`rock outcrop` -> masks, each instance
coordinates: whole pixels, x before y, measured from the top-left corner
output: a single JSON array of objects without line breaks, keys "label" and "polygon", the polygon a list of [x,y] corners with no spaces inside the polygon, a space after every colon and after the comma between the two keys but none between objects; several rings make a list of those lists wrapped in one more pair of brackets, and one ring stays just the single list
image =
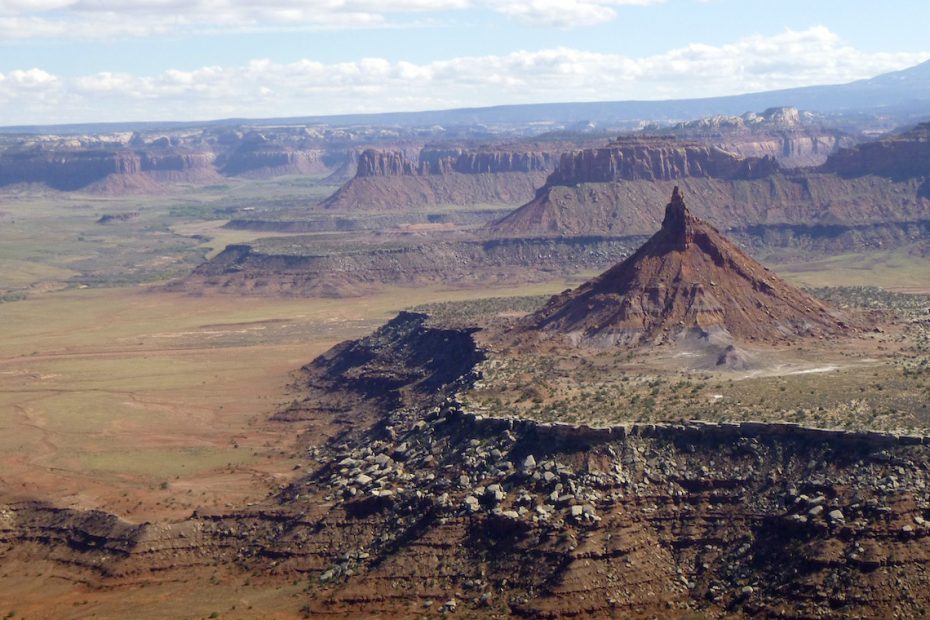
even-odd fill
[{"label": "rock outcrop", "polygon": [[746,255],[714,228],[690,214],[677,187],[667,207],[661,229],[630,257],[589,282],[555,297],[544,307],[525,320],[526,329],[548,334],[560,334],[575,343],[585,342],[603,345],[657,343],[695,337],[727,345],[733,342],[776,343],[803,337],[847,334],[852,332],[847,319],[817,300],[783,281],[770,271]]},{"label": "rock outcrop", "polygon": [[453,173],[470,174],[551,172],[554,168],[556,155],[549,151],[507,151],[489,150],[473,151],[462,149],[438,149],[424,148],[419,155],[419,165],[421,170],[429,174],[446,174]]},{"label": "rock outcrop", "polygon": [[357,169],[357,177],[424,176],[429,175],[509,173],[551,172],[554,166],[554,154],[546,151],[471,151],[459,148],[447,149],[423,148],[415,158],[410,158],[404,151],[381,151],[368,148],[359,155]]},{"label": "rock outcrop", "polygon": [[668,127],[650,125],[643,132],[674,136],[680,139],[691,139],[710,144],[744,157],[762,157],[767,156],[777,159],[781,166],[788,168],[822,165],[828,156],[839,148],[852,146],[856,140],[841,131],[823,126],[813,114],[790,107],[769,108],[761,113],[749,112],[739,116],[719,115],[681,123]]},{"label": "rock outcrop", "polygon": [[221,159],[220,171],[227,176],[237,176],[249,178],[268,178],[289,175],[316,175],[321,176],[329,174],[338,163],[332,159],[325,149],[297,149],[279,145],[267,144],[244,144]]},{"label": "rock outcrop", "polygon": [[88,151],[53,152],[41,150],[16,152],[8,152],[0,154],[0,186],[23,183],[45,184],[52,188],[65,191],[79,189],[101,180],[110,175],[135,175],[141,173],[141,158],[132,151],[106,151],[102,150]]},{"label": "rock outcrop", "polygon": [[403,151],[381,151],[369,148],[359,155],[356,176],[320,204],[325,208],[337,210],[394,210],[445,205],[490,204],[516,204],[529,199],[553,169],[556,157],[553,152],[533,150],[480,150],[425,148],[414,158]]},{"label": "rock outcrop", "polygon": [[373,149],[367,149],[358,155],[356,178],[381,177],[414,176],[419,174],[417,163],[411,160],[401,151],[380,151]]},{"label": "rock outcrop", "polygon": [[907,132],[877,141],[863,143],[854,147],[841,150],[832,155],[822,167],[823,171],[835,173],[845,178],[876,175],[897,180],[919,178],[923,179],[930,178],[930,123],[922,123]]},{"label": "rock outcrop", "polygon": [[387,240],[364,249],[319,247],[313,238],[308,238],[306,248],[298,247],[299,238],[289,237],[278,248],[271,239],[263,243],[230,245],[217,256],[195,269],[190,276],[169,286],[174,289],[195,292],[206,290],[239,294],[349,297],[367,293],[387,285],[413,286],[425,284],[457,285],[466,287],[526,283],[550,279],[556,274],[567,276],[577,271],[599,269],[629,254],[636,241],[632,239],[582,237],[566,239],[518,239],[416,242],[412,240]]},{"label": "rock outcrop", "polygon": [[7,138],[0,141],[0,186],[23,184],[38,184],[62,191],[80,190],[99,193],[132,192],[156,192],[171,183],[207,184],[221,182],[224,176],[266,178],[283,175],[310,175],[322,177],[354,167],[347,161],[352,151],[340,145],[330,148],[324,141],[286,131],[270,138],[258,132],[226,132],[216,135],[206,132],[202,134],[186,134],[145,138],[139,133],[95,139],[85,137],[69,139],[47,136],[24,139]]},{"label": "rock outcrop", "polygon": [[854,140],[837,132],[778,132],[773,134],[753,135],[741,139],[736,136],[723,136],[711,139],[713,143],[728,151],[744,157],[770,157],[778,161],[783,168],[799,168],[821,165],[833,153],[840,148],[852,145]]},{"label": "rock outcrop", "polygon": [[491,233],[506,236],[552,234],[648,234],[661,221],[662,213],[657,207],[676,184],[689,195],[689,206],[696,215],[723,229],[769,226],[827,226],[856,227],[886,224],[906,224],[930,221],[930,184],[927,180],[927,141],[916,131],[891,140],[863,144],[834,154],[823,167],[782,171],[772,158],[744,158],[707,147],[661,147],[662,142],[628,147],[627,152],[618,147],[587,150],[568,156],[531,201],[488,227]]},{"label": "rock outcrop", "polygon": [[548,179],[549,184],[571,186],[587,183],[608,183],[622,181],[669,181],[685,178],[743,179],[747,180],[767,177],[778,171],[778,163],[772,158],[740,158],[717,147],[694,143],[682,143],[670,140],[625,140],[603,148],[582,150],[562,155],[558,168]]},{"label": "rock outcrop", "polygon": [[214,181],[220,178],[214,167],[215,154],[208,151],[191,151],[180,149],[171,149],[164,152],[150,151],[140,153],[141,164],[140,168],[141,172],[158,182],[175,182],[202,183]]},{"label": "rock outcrop", "polygon": [[0,153],[0,186],[25,183],[42,184],[61,191],[87,189],[103,193],[116,188],[144,191],[150,190],[163,182],[208,182],[219,178],[213,166],[214,156],[211,152],[168,148],[149,151],[138,151],[126,149],[53,151],[45,150],[15,151]]},{"label": "rock outcrop", "polygon": [[[199,510],[181,523],[134,525],[102,512],[59,509],[30,501],[0,505],[0,560],[46,562],[58,579],[79,577],[82,599],[93,599],[94,589],[137,591],[143,584],[223,574],[260,580],[265,587],[309,582],[292,605],[305,614],[361,617],[459,613],[476,616],[567,617],[922,617],[930,606],[930,525],[925,473],[930,467],[930,437],[808,428],[785,422],[626,424],[602,427],[486,417],[465,409],[454,394],[475,381],[474,363],[483,357],[469,331],[433,326],[423,314],[403,313],[369,337],[339,345],[304,368],[299,383],[306,392],[279,415],[310,440],[300,476],[256,505]],[[70,599],[45,616],[74,615]]]}]

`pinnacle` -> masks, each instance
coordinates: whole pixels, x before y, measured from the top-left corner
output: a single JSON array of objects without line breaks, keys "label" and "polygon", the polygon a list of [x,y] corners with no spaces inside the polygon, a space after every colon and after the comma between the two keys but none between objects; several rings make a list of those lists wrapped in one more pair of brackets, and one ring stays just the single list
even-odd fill
[{"label": "pinnacle", "polygon": [[781,342],[795,337],[847,333],[847,327],[842,319],[819,301],[774,276],[711,226],[689,213],[680,190],[676,187],[667,206],[662,228],[630,257],[574,290],[560,295],[529,318],[534,328],[599,342],[636,344],[683,337],[689,334],[716,334],[722,341],[763,342]]},{"label": "pinnacle", "polygon": [[670,201],[666,207],[665,215],[661,229],[670,237],[672,242],[680,249],[686,248],[690,243],[693,235],[692,228],[694,218],[687,209],[682,194],[675,185]]}]

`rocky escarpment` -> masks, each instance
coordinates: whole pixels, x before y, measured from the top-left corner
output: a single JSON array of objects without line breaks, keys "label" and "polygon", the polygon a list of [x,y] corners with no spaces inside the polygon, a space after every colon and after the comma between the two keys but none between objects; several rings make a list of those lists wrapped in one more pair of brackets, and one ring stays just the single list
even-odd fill
[{"label": "rocky escarpment", "polygon": [[222,181],[223,175],[262,178],[284,175],[305,175],[324,176],[334,173],[343,174],[353,166],[348,160],[352,153],[342,145],[331,147],[321,140],[305,135],[299,140],[288,134],[269,138],[260,132],[234,133],[215,137],[203,135],[162,136],[147,140],[139,134],[112,136],[110,140],[70,139],[6,139],[0,146],[0,186],[23,184],[39,184],[61,191],[82,190],[99,193],[156,191],[165,184],[178,183],[208,184]]},{"label": "rocky escarpment", "polygon": [[341,165],[343,153],[330,153],[326,148],[285,144],[276,144],[259,132],[251,132],[245,136],[233,150],[222,155],[218,162],[220,171],[226,176],[241,176],[253,178],[268,178],[285,175],[328,175]]},{"label": "rocky escarpment", "polygon": [[[287,490],[289,497],[332,492],[336,507],[323,522],[342,559],[319,567],[320,595],[307,604],[315,611],[366,614],[393,614],[406,607],[550,617],[575,614],[644,617],[699,610],[708,615],[879,616],[891,609],[919,612],[927,604],[922,595],[927,546],[926,505],[918,499],[927,452],[920,438],[858,435],[757,424],[709,425],[642,425],[600,429],[486,418],[462,412],[453,402],[415,421],[399,413],[389,418],[381,439],[348,445],[331,456],[330,465]],[[293,571],[321,547],[309,536],[281,564]]]},{"label": "rocky escarpment", "polygon": [[400,212],[396,211],[368,214],[363,217],[356,217],[353,213],[341,212],[302,212],[297,216],[266,217],[256,218],[237,217],[224,224],[224,228],[239,230],[254,230],[271,232],[307,233],[322,232],[373,231],[384,232],[412,227],[469,227],[474,228],[507,215],[512,210],[505,207],[495,209],[479,207],[473,209],[463,208],[449,210],[445,209]]},{"label": "rocky escarpment", "polygon": [[140,152],[140,169],[142,173],[159,182],[206,182],[220,178],[214,169],[215,153],[199,151],[189,151],[177,149],[164,152]]},{"label": "rocky escarpment", "polygon": [[0,155],[0,186],[23,183],[40,183],[56,189],[67,191],[81,188],[103,179],[110,175],[138,175],[141,171],[141,159],[130,151],[80,151],[65,153],[57,153],[42,151],[6,152]]},{"label": "rocky escarpment", "polygon": [[[501,235],[576,234],[644,234],[661,222],[662,212],[656,207],[677,183],[689,196],[689,206],[696,215],[722,229],[767,226],[848,226],[919,223],[930,220],[930,203],[925,176],[902,172],[915,169],[922,142],[912,137],[901,138],[902,147],[896,150],[885,146],[869,147],[863,144],[848,153],[840,152],[821,168],[787,171],[750,159],[716,153],[716,160],[700,157],[694,165],[684,152],[669,160],[662,148],[639,147],[639,157],[621,157],[609,149],[589,150],[573,156],[547,182],[533,200],[490,226],[490,230]],[[879,165],[858,155],[846,164],[855,153],[869,152],[872,148],[881,152],[887,163]],[[899,169],[903,174],[889,173]]]},{"label": "rocky escarpment", "polygon": [[580,237],[571,239],[536,239],[448,241],[383,243],[360,249],[316,248],[317,239],[309,238],[304,250],[295,238],[255,245],[230,245],[216,257],[200,266],[183,281],[173,284],[173,288],[193,292],[206,290],[242,294],[274,294],[340,297],[358,295],[392,283],[405,286],[434,283],[474,286],[541,281],[587,269],[601,268],[627,255],[637,242],[637,238],[616,238]]},{"label": "rocky escarpment", "polygon": [[452,173],[475,174],[519,172],[527,173],[538,172],[551,172],[555,164],[555,154],[550,151],[499,151],[495,150],[473,151],[462,149],[438,149],[426,147],[419,152],[418,168],[419,174],[448,174]]},{"label": "rocky escarpment", "polygon": [[846,179],[827,173],[796,172],[775,175],[755,181],[685,178],[674,181],[598,183],[569,185],[549,185],[540,190],[532,201],[488,226],[488,231],[498,235],[581,234],[647,234],[661,223],[662,210],[658,207],[677,184],[689,195],[689,206],[696,215],[722,229],[770,226],[836,226],[853,227],[865,225],[904,224],[930,220],[930,202],[921,195],[922,181],[918,179],[897,182],[891,179],[871,175]]},{"label": "rocky escarpment", "polygon": [[554,166],[555,155],[548,151],[524,151],[445,149],[426,149],[420,151],[415,159],[400,151],[379,151],[368,148],[359,155],[356,176],[321,204],[328,209],[407,209],[452,204],[517,204],[530,198]]},{"label": "rocky escarpment", "polygon": [[790,107],[769,108],[761,113],[749,112],[739,116],[719,115],[681,123],[668,127],[650,125],[644,131],[654,134],[675,136],[680,139],[691,139],[711,144],[744,157],[762,157],[767,156],[777,159],[781,166],[789,168],[822,165],[828,156],[839,148],[852,146],[856,140],[841,131],[823,126],[813,114]]},{"label": "rocky escarpment", "polygon": [[717,147],[693,143],[684,144],[670,140],[655,140],[645,141],[625,140],[604,148],[584,150],[563,154],[556,171],[547,179],[547,184],[569,186],[587,183],[608,183],[622,181],[666,181],[684,178],[744,179],[748,180],[767,177],[778,170],[778,163],[772,158],[744,158],[736,156]]},{"label": "rocky escarpment", "polygon": [[24,183],[42,184],[61,191],[88,189],[104,192],[117,189],[128,189],[148,190],[162,182],[207,182],[219,178],[213,166],[214,158],[213,153],[170,148],[151,151],[139,151],[124,149],[103,150],[55,151],[36,150],[26,151],[9,151],[0,153],[0,186]]},{"label": "rocky escarpment", "polygon": [[382,432],[314,452],[314,473],[288,488],[273,505],[199,515],[189,522],[168,526],[147,526],[147,540],[134,539],[128,553],[106,534],[87,545],[80,512],[37,515],[31,506],[6,506],[0,533],[0,554],[51,560],[72,568],[76,557],[86,568],[85,581],[109,587],[188,574],[194,567],[221,566],[286,582],[308,578],[314,586],[298,603],[315,613],[374,615],[447,610],[486,616],[505,614],[541,617],[618,614],[624,617],[651,617],[699,611],[708,617],[774,615],[793,617],[885,617],[896,612],[913,618],[927,612],[927,560],[930,544],[924,488],[928,447],[883,436],[854,435],[761,425],[643,425],[604,430],[481,418],[461,411],[453,402],[415,422],[397,414],[386,419]]},{"label": "rocky escarpment", "polygon": [[832,155],[822,167],[823,171],[834,173],[844,178],[877,175],[903,181],[914,178],[927,179],[930,175],[930,123],[923,123],[908,131],[882,140],[863,143],[851,148],[843,149]]},{"label": "rocky escarpment", "polygon": [[[180,523],[132,525],[104,513],[59,510],[27,502],[0,507],[0,557],[50,561],[63,570],[80,570],[80,580],[95,588],[136,587],[149,581],[188,578],[193,569],[221,567],[273,583],[309,582],[296,604],[306,613],[363,616],[462,613],[478,616],[562,617],[567,616],[669,617],[699,613],[705,617],[919,617],[930,611],[930,505],[926,497],[930,442],[926,437],[804,428],[793,424],[719,423],[627,424],[601,428],[488,417],[464,409],[454,394],[475,379],[471,366],[481,356],[469,332],[429,325],[423,315],[406,312],[370,337],[342,345],[303,369],[306,398],[287,407],[289,423],[309,432],[305,474],[265,502],[246,508],[198,512]],[[352,415],[359,401],[371,401],[367,415]],[[335,432],[321,433],[318,426],[339,418]]]},{"label": "rocky escarpment", "polygon": [[626,617],[652,617],[700,611],[706,616],[868,617],[919,616],[927,612],[928,507],[923,499],[928,447],[894,438],[750,425],[641,425],[602,430],[484,418],[463,412],[453,402],[415,422],[398,414],[387,418],[381,432],[314,452],[314,472],[287,489],[274,505],[199,515],[191,521],[166,527],[149,526],[151,539],[133,544],[128,554],[106,536],[79,551],[65,541],[82,538],[79,514],[63,512],[38,519],[29,506],[7,506],[2,515],[16,514],[0,527],[0,554],[50,559],[66,566],[78,556],[91,572],[83,579],[102,586],[187,574],[192,568],[222,565],[283,582],[308,578],[314,585],[298,604],[315,613],[374,615],[445,611],[544,617],[617,614]]},{"label": "rocky escarpment", "polygon": [[448,149],[424,148],[419,153],[416,159],[409,158],[407,154],[401,151],[380,151],[372,149],[365,150],[359,155],[356,177],[445,175],[454,173],[469,174],[504,173],[511,172],[550,172],[554,166],[554,154],[546,151],[530,151],[516,152],[502,151],[468,151],[460,148]]},{"label": "rocky escarpment", "polygon": [[414,312],[402,312],[367,338],[340,343],[303,368],[303,389],[331,396],[321,400],[322,406],[318,408],[310,400],[275,413],[274,420],[299,421],[321,426],[316,435],[333,432],[325,430],[335,424],[348,433],[357,432],[370,424],[377,424],[383,411],[440,399],[444,389],[462,382],[486,356],[473,339],[474,328],[446,328],[427,325],[427,315]]},{"label": "rocky escarpment", "polygon": [[771,250],[789,249],[793,258],[808,253],[815,256],[846,253],[852,251],[880,250],[910,246],[916,251],[930,239],[930,220],[883,224],[843,225],[760,225],[733,229],[727,232],[741,247],[752,255],[759,255]]},{"label": "rocky escarpment", "polygon": [[[473,341],[472,334],[476,329],[447,329],[425,325],[429,315],[406,311],[400,313],[368,338],[342,343],[312,362],[306,370],[320,369],[329,381],[338,383],[342,388],[357,392],[374,399],[391,398],[400,390],[411,390],[426,395],[435,394],[443,387],[452,384],[466,374],[485,357]],[[394,407],[401,405],[404,401],[398,399],[390,401]]]}]

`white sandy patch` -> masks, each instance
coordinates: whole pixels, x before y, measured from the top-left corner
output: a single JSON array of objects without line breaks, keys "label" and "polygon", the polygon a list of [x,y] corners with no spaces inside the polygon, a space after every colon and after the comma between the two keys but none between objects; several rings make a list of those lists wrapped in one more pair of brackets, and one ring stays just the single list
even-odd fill
[{"label": "white sandy patch", "polygon": [[799,370],[786,373],[786,375],[799,375],[817,373],[822,373],[834,371],[839,369],[839,366],[833,365],[818,367],[816,368]]}]

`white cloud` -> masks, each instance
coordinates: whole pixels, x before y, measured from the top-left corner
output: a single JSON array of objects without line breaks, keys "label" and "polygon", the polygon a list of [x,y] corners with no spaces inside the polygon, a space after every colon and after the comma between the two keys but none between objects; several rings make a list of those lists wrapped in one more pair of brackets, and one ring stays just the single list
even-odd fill
[{"label": "white cloud", "polygon": [[911,66],[929,58],[929,53],[880,53],[861,51],[847,45],[828,29],[820,27],[802,31],[787,31],[771,37],[753,36],[720,46],[693,44],[652,56],[634,57],[561,48],[486,56],[468,56],[419,64],[372,58],[328,64],[309,59],[283,64],[260,58],[241,66],[207,66],[192,71],[172,70],[149,76],[104,72],[77,77],[57,77],[37,68],[0,75],[0,112],[5,124],[102,120],[203,119],[231,116],[262,117],[414,110],[530,102],[677,98],[712,96],[816,84],[845,82]]},{"label": "white cloud", "polygon": [[566,28],[594,25],[612,20],[617,17],[615,7],[627,5],[645,6],[664,3],[664,0],[526,0],[500,3],[495,10],[501,13],[533,25]]},{"label": "white cloud", "polygon": [[666,0],[391,0],[264,0],[256,2],[249,0],[0,0],[0,40],[48,38],[69,38],[84,39],[155,35],[165,33],[292,28],[353,28],[408,24],[411,16],[469,9],[491,10],[533,25],[563,28],[596,24],[614,19],[620,6],[660,4]]},{"label": "white cloud", "polygon": [[9,73],[6,77],[13,85],[29,89],[41,89],[57,83],[57,78],[41,69],[34,68],[27,70],[15,70]]}]

